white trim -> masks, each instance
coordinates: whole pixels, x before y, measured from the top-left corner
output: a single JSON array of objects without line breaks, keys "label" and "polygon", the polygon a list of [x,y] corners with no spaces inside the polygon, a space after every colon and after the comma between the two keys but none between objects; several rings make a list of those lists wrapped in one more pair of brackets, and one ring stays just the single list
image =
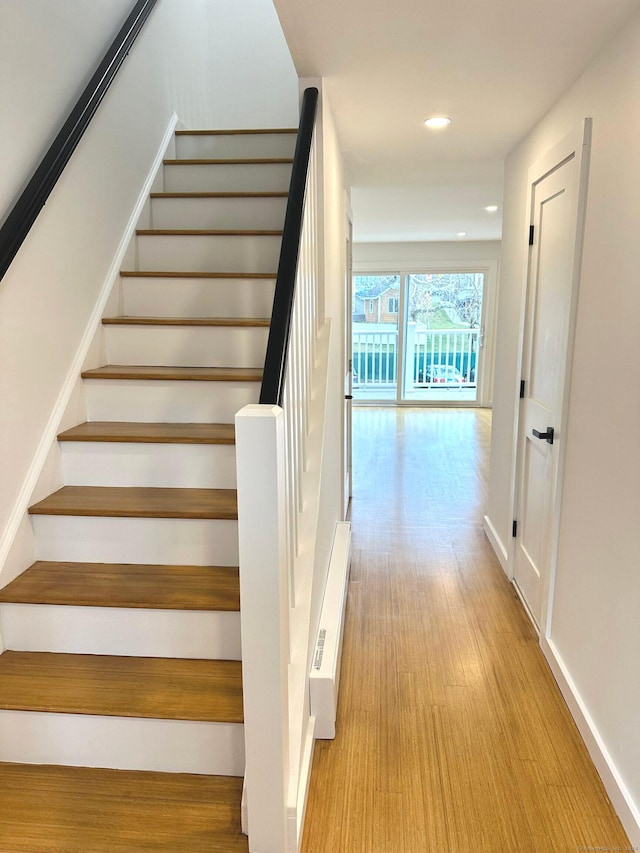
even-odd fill
[{"label": "white trim", "polygon": [[622,778],[572,678],[553,641],[541,634],[540,645],[589,753],[600,776],[614,809],[619,817],[633,847],[628,849],[640,849],[640,812]]},{"label": "white trim", "polygon": [[54,406],[8,521],[0,539],[0,567],[5,564],[52,445],[56,438],[59,426],[71,397],[113,287],[116,281],[128,247],[133,236],[139,218],[147,201],[155,178],[162,164],[164,153],[171,141],[178,118],[175,111],[170,120],[155,158],[142,188],[135,207],[125,228],[122,237],[104,281],[96,304]]},{"label": "white trim", "polygon": [[320,619],[316,644],[309,677],[310,701],[311,715],[316,718],[316,737],[322,739],[333,739],[335,735],[335,725],[337,709],[347,592],[350,563],[351,522],[340,522],[336,526]]},{"label": "white trim", "polygon": [[510,580],[509,567],[508,552],[501,540],[494,525],[487,514],[483,518],[483,529],[496,556],[503,570]]},{"label": "white trim", "polygon": [[301,758],[297,796],[297,801],[293,804],[289,803],[287,810],[287,833],[288,853],[297,853],[301,849],[311,775],[315,742],[316,719],[312,715],[308,720],[308,725]]}]

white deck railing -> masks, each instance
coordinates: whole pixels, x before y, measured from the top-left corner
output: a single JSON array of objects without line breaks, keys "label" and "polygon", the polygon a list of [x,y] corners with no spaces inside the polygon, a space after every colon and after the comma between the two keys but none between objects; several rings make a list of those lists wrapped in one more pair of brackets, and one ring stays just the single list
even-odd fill
[{"label": "white deck railing", "polygon": [[[459,381],[452,375],[447,378],[431,370],[431,366],[452,366],[469,385],[474,385],[477,353],[480,341],[479,329],[459,330],[432,330],[420,329],[409,323],[405,340],[405,348],[407,352],[406,384],[416,387],[435,385],[456,385]],[[395,385],[398,380],[398,330],[392,328],[388,330],[364,331],[355,329],[352,334],[353,348],[354,386],[376,386]]]},{"label": "white deck railing", "polygon": [[318,235],[321,225],[321,168],[314,136],[311,153],[282,405],[249,405],[236,414],[236,437],[245,741],[246,759],[244,827],[249,836],[249,849],[267,853],[295,853],[299,846],[313,739],[308,696],[308,658],[311,600],[314,581],[314,546],[317,521],[324,398],[322,383],[326,384],[328,339],[321,294],[321,264]]}]

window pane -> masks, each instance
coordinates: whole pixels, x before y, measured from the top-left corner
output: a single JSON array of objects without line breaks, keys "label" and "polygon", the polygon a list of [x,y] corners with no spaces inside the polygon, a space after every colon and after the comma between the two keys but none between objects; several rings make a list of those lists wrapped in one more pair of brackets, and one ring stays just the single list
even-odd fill
[{"label": "window pane", "polygon": [[479,272],[416,273],[407,277],[406,365],[404,375],[404,398],[429,401],[475,400],[477,391],[476,374],[481,332],[484,273]]},{"label": "window pane", "polygon": [[400,275],[355,275],[353,281],[353,399],[396,401],[398,363],[398,324],[400,296]]}]

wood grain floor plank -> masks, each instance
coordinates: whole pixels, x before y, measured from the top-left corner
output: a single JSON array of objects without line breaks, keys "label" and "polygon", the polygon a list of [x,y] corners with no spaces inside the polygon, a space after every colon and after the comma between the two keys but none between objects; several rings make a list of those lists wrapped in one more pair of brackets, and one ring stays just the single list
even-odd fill
[{"label": "wood grain floor plank", "polygon": [[141,443],[219,444],[235,445],[235,424],[177,423],[111,422],[93,422],[80,424],[57,435],[59,441],[106,442]]},{"label": "wood grain floor plank", "polygon": [[199,199],[234,199],[238,198],[243,199],[268,198],[288,198],[288,191],[279,192],[271,191],[255,192],[235,191],[237,192],[222,191],[212,192],[154,192],[150,194],[150,199],[169,199],[176,198]]},{"label": "wood grain floor plank", "polygon": [[628,841],[541,652],[535,632],[481,530],[487,491],[490,412],[481,410],[355,408],[354,413],[354,495],[351,512],[353,547],[348,596],[336,738],[316,746],[302,853],[386,850],[401,853],[574,853],[580,846],[629,850]]},{"label": "wood grain floor plank", "polygon": [[103,325],[146,326],[185,326],[208,327],[236,327],[241,328],[266,327],[270,326],[270,318],[227,318],[205,317],[153,317],[131,316],[120,316],[102,318]]},{"label": "wood grain floor plank", "polygon": [[289,134],[298,134],[298,128],[260,128],[258,129],[198,129],[194,130],[188,129],[179,129],[175,131],[175,136],[226,136],[230,135],[235,136],[251,135],[280,134],[288,135]]},{"label": "wood grain floor plank", "polygon": [[242,782],[240,778],[38,765],[5,764],[0,764],[0,849],[5,853],[132,853],[136,851],[180,851],[186,853],[248,853],[247,838],[241,834],[239,817]]},{"label": "wood grain floor plank", "polygon": [[211,611],[240,611],[238,567],[141,565],[121,564],[54,562],[38,561],[0,591],[0,602],[49,605],[84,606]]},{"label": "wood grain floor plank", "polygon": [[162,165],[169,166],[200,165],[258,165],[281,164],[292,164],[293,158],[188,158],[183,159],[165,159]]},{"label": "wood grain floor plank", "polygon": [[209,381],[232,382],[260,382],[262,378],[262,369],[256,368],[206,367],[168,367],[117,365],[106,365],[101,367],[83,371],[81,377],[87,379],[118,379],[172,381]]},{"label": "wood grain floor plank", "polygon": [[235,489],[174,488],[146,487],[119,487],[65,486],[29,508],[30,515],[51,515],[97,517],[177,518],[192,519],[237,519],[237,494]]},{"label": "wood grain floor plank", "polygon": [[119,274],[121,278],[174,278],[219,279],[258,279],[271,280],[276,278],[276,272],[231,272],[209,271],[181,271],[169,270],[165,271],[145,270],[121,270]]},{"label": "wood grain floor plank", "polygon": [[5,651],[0,657],[0,709],[163,719],[175,719],[241,723],[243,718],[241,662],[183,659],[126,657]]},{"label": "wood grain floor plank", "polygon": [[187,236],[208,237],[212,236],[235,237],[249,236],[268,237],[282,237],[282,230],[250,229],[140,229],[136,229],[136,236],[160,237],[173,236]]}]

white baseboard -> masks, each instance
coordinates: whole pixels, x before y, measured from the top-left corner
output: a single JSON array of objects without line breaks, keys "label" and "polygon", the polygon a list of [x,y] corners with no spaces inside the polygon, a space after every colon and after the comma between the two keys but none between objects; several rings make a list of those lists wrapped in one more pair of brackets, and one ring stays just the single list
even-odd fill
[{"label": "white baseboard", "polygon": [[350,544],[351,526],[350,522],[338,522],[336,528],[330,560],[319,625],[318,636],[309,679],[311,715],[316,718],[316,737],[322,739],[331,739],[335,737],[335,724],[337,707],[347,587],[350,563]]},{"label": "white baseboard", "polygon": [[632,845],[635,850],[640,849],[640,812],[617,769],[572,678],[552,640],[543,636],[540,645],[588,750],[614,808],[619,817]]},{"label": "white baseboard", "polygon": [[129,244],[134,235],[137,222],[147,201],[155,178],[162,164],[164,153],[171,141],[178,118],[174,112],[170,120],[135,206],[125,229],[111,265],[103,283],[98,299],[50,416],[11,515],[0,539],[0,567],[5,564],[12,546],[53,443],[56,439],[58,429],[71,398],[85,359],[88,353],[114,284],[117,278]]},{"label": "white baseboard", "polygon": [[483,518],[483,527],[485,534],[495,553],[505,574],[510,578],[508,562],[508,552],[489,517],[486,514]]}]

